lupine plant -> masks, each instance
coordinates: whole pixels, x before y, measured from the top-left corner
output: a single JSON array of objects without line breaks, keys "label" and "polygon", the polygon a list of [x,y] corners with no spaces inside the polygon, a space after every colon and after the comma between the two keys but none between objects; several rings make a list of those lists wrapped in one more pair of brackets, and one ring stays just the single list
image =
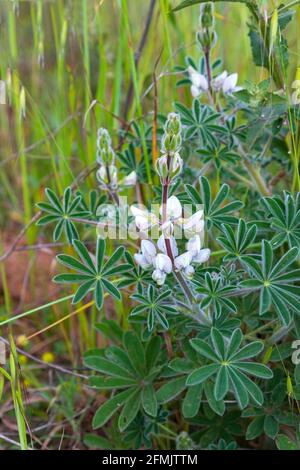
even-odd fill
[{"label": "lupine plant", "polygon": [[[154,126],[151,119],[135,123],[120,133],[121,145],[116,145],[106,129],[100,128],[95,139],[97,177],[91,194],[68,187],[62,195],[46,188],[47,202],[40,203],[39,208],[45,213],[37,225],[52,225],[54,242],[64,237],[69,246],[66,253],[57,255],[59,269],[54,282],[74,285],[73,303],[90,302],[98,311],[94,325],[101,345],[85,352],[82,363],[90,372],[89,384],[94,390],[92,427],[96,430],[86,440],[101,445],[120,433],[123,447],[235,449],[240,448],[299,448],[299,417],[300,379],[299,368],[292,360],[294,340],[300,339],[299,263],[300,217],[298,158],[299,106],[284,83],[288,62],[285,31],[293,16],[293,8],[280,8],[264,19],[255,1],[244,1],[250,12],[249,31],[255,64],[269,70],[269,77],[258,83],[241,83],[236,72],[225,70],[221,60],[212,54],[218,40],[214,24],[214,8],[211,2],[187,0],[180,3],[175,11],[200,3],[199,29],[196,36],[200,57],[186,57],[186,63],[176,65],[177,87],[188,92],[188,101],[170,103],[170,113],[166,116],[159,114]],[[126,235],[119,236],[121,228]],[[102,309],[110,303],[110,309]]]}]

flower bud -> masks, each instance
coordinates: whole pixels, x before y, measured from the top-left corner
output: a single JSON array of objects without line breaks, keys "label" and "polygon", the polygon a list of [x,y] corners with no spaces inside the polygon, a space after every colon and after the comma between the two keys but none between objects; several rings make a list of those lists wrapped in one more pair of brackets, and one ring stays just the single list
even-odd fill
[{"label": "flower bud", "polygon": [[113,164],[115,159],[115,155],[111,145],[111,139],[109,134],[107,130],[103,128],[98,129],[97,142],[97,160],[99,164]]},{"label": "flower bud", "polygon": [[196,36],[197,41],[201,46],[204,51],[212,48],[215,44],[217,38],[216,33],[214,29],[214,7],[212,2],[207,3],[200,5],[199,28],[199,31]]},{"label": "flower bud", "polygon": [[173,156],[169,156],[165,154],[156,161],[156,170],[160,177],[162,182],[168,178],[170,181],[179,175],[182,170],[183,165],[183,161],[178,152],[176,152]]},{"label": "flower bud", "polygon": [[97,172],[97,178],[101,185],[108,186],[112,188],[116,188],[118,184],[118,180],[117,169],[114,165],[104,166],[102,165]]}]

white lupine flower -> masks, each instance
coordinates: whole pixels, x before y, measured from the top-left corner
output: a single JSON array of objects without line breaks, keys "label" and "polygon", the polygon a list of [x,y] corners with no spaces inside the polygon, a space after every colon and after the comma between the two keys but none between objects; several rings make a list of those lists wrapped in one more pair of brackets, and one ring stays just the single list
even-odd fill
[{"label": "white lupine flower", "polygon": [[195,270],[193,266],[189,265],[184,269],[184,273],[187,278],[192,278],[195,272]]},{"label": "white lupine flower", "polygon": [[148,262],[144,256],[144,255],[140,253],[136,253],[135,255],[134,253],[134,259],[139,266],[141,266],[142,269],[147,269],[151,267],[152,265],[152,263],[148,263]]},{"label": "white lupine flower", "polygon": [[132,186],[136,184],[137,180],[137,175],[135,171],[133,171],[125,177],[120,181],[120,185],[125,186]]},{"label": "white lupine flower", "polygon": [[171,259],[165,254],[161,253],[160,253],[158,254],[157,254],[153,261],[154,270],[152,274],[152,279],[157,282],[158,285],[163,285],[167,276],[165,275],[171,273],[172,269],[173,268]]},{"label": "white lupine flower", "polygon": [[188,69],[189,74],[192,85],[193,86],[197,88],[201,91],[207,91],[208,89],[208,82],[205,76],[194,69],[193,67],[189,66]]},{"label": "white lupine flower", "polygon": [[150,212],[145,209],[141,209],[136,206],[131,206],[131,212],[132,214],[135,218],[135,222],[136,226],[139,230],[144,231],[159,224],[159,222],[158,217],[154,214]]},{"label": "white lupine flower", "polygon": [[[159,250],[163,253],[167,254],[166,252],[165,237],[163,233],[159,238],[157,242],[157,246]],[[171,250],[173,257],[179,256],[178,255],[178,249],[175,238],[172,236],[169,237],[170,242]]]},{"label": "white lupine flower", "polygon": [[[167,201],[166,205],[167,207],[166,208],[167,218],[175,220],[181,217],[182,215],[182,206],[179,200],[176,196],[171,196]],[[161,211],[162,213],[162,209],[161,207]]]},{"label": "white lupine flower", "polygon": [[219,91],[222,89],[224,82],[228,75],[227,71],[224,71],[214,79],[212,81],[212,87],[215,91]]},{"label": "white lupine flower", "polygon": [[193,256],[197,254],[201,249],[201,240],[199,235],[196,235],[190,239],[187,244],[187,250],[192,253]]},{"label": "white lupine flower", "polygon": [[152,266],[153,264],[154,259],[156,255],[157,251],[155,246],[154,243],[149,240],[142,240],[141,245],[141,249],[142,253],[136,254],[134,256],[135,261],[144,269],[146,269]]},{"label": "white lupine flower", "polygon": [[179,270],[186,268],[189,266],[192,260],[192,253],[188,251],[186,251],[186,252],[182,254],[175,258],[174,263],[175,267]]},{"label": "white lupine flower", "polygon": [[193,97],[193,98],[197,98],[201,93],[201,90],[197,87],[194,85],[192,85],[191,88],[191,93]]},{"label": "white lupine flower", "polygon": [[226,77],[222,86],[222,89],[225,94],[230,94],[236,91],[238,91],[242,89],[241,87],[237,86],[238,76],[237,72],[232,74]]},{"label": "white lupine flower", "polygon": [[152,263],[154,258],[155,258],[157,251],[155,246],[153,242],[149,240],[142,240],[141,245],[141,247],[142,253],[149,263]]},{"label": "white lupine flower", "polygon": [[160,253],[156,255],[153,261],[153,265],[155,268],[160,270],[168,274],[171,273],[172,269],[172,261],[166,254]]},{"label": "white lupine flower", "polygon": [[185,219],[183,227],[185,231],[190,231],[195,233],[199,233],[203,231],[204,229],[204,222],[203,217],[204,213],[203,210],[200,210],[187,219]]},{"label": "white lupine flower", "polygon": [[155,269],[152,274],[152,279],[160,286],[164,284],[166,277],[166,273],[158,269]]},{"label": "white lupine flower", "polygon": [[200,264],[205,263],[209,259],[211,251],[210,249],[202,249],[194,256],[193,257],[193,262]]}]

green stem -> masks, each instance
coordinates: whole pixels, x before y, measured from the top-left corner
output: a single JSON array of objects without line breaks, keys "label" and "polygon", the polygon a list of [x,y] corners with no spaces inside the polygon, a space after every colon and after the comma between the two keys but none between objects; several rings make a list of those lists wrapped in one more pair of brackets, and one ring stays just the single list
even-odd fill
[{"label": "green stem", "polygon": [[72,294],[56,300],[55,300],[43,305],[29,310],[18,315],[12,317],[0,323],[0,327],[5,326],[3,325],[9,324],[19,319],[37,312],[62,302],[70,299],[73,298],[74,294]]}]

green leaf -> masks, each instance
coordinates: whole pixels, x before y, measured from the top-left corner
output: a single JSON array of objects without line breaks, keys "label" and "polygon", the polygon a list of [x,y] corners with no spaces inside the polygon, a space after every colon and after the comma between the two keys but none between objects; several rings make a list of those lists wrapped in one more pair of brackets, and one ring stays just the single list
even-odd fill
[{"label": "green leaf", "polygon": [[263,414],[263,416],[259,416],[254,418],[249,425],[246,432],[246,439],[248,440],[252,440],[256,438],[262,434],[264,429],[264,425],[265,417]]},{"label": "green leaf", "polygon": [[279,450],[299,450],[299,446],[287,436],[283,434],[279,434],[276,439],[276,444]]},{"label": "green leaf", "polygon": [[186,383],[186,378],[184,377],[180,377],[169,381],[160,388],[157,392],[157,398],[158,402],[162,404],[167,403],[172,400],[176,397],[185,389]]},{"label": "green leaf", "polygon": [[229,366],[231,367],[228,367],[228,372],[230,379],[230,380],[234,393],[236,399],[240,408],[243,409],[248,405],[249,399],[249,398],[246,387],[241,379],[236,373],[233,367]]},{"label": "green leaf", "polygon": [[156,417],[158,407],[156,394],[154,388],[152,384],[150,384],[143,387],[142,394],[142,404],[145,411],[147,413],[151,416]]},{"label": "green leaf", "polygon": [[273,377],[273,371],[263,364],[256,363],[252,362],[236,362],[235,361],[234,366],[239,368],[239,369],[257,377],[265,379],[269,379]]},{"label": "green leaf", "polygon": [[264,346],[264,345],[261,341],[257,341],[246,345],[243,347],[237,352],[229,357],[230,362],[242,361],[256,356],[263,350]]},{"label": "green leaf", "polygon": [[149,341],[147,344],[146,349],[146,364],[148,372],[152,367],[154,367],[159,357],[160,349],[161,351],[162,340],[160,336],[153,336]]},{"label": "green leaf", "polygon": [[222,360],[225,356],[225,347],[224,340],[221,334],[216,328],[212,328],[211,333],[211,337],[213,344],[215,350],[220,360],[221,359]]},{"label": "green leaf", "polygon": [[194,385],[199,384],[205,381],[210,377],[217,372],[219,368],[219,364],[209,364],[211,365],[207,365],[200,367],[202,368],[197,369],[191,373],[188,377],[186,381],[186,385],[191,386],[189,385]]},{"label": "green leaf", "polygon": [[141,342],[137,336],[137,335],[130,331],[126,331],[124,335],[123,343],[126,350],[127,350],[128,356],[133,367],[139,374],[142,378],[145,373],[145,354],[144,349]]},{"label": "green leaf", "polygon": [[95,265],[94,264],[87,249],[83,243],[79,240],[75,240],[77,239],[73,240],[73,244],[76,251],[80,257],[83,263],[88,267],[95,273],[96,273]]},{"label": "green leaf", "polygon": [[124,248],[125,247],[121,246],[119,247],[118,247],[109,259],[104,266],[103,270],[103,274],[106,274],[109,270],[116,262],[120,260],[124,253]]},{"label": "green leaf", "polygon": [[115,298],[119,300],[123,299],[122,298],[120,291],[114,286],[111,282],[104,278],[102,278],[102,282],[107,291]]},{"label": "green leaf", "polygon": [[87,294],[94,285],[95,283],[94,279],[92,279],[82,284],[77,290],[72,300],[72,303],[75,304],[81,301]]},{"label": "green leaf", "polygon": [[119,393],[108,400],[102,405],[99,408],[95,414],[92,422],[93,430],[102,427],[117,411],[132,394],[132,389],[129,389]]},{"label": "green leaf", "polygon": [[141,401],[141,393],[139,389],[133,392],[131,396],[128,397],[125,403],[121,413],[118,420],[118,425],[121,432],[123,432],[131,423],[135,418],[139,410]]},{"label": "green leaf", "polygon": [[101,272],[104,258],[106,249],[106,245],[105,240],[99,237],[98,237],[97,241],[96,250],[96,258],[97,272],[99,273]]},{"label": "green leaf", "polygon": [[277,421],[273,416],[269,415],[265,417],[264,426],[264,430],[267,435],[272,439],[275,439],[276,435],[277,436],[279,429],[279,425]]},{"label": "green leaf", "polygon": [[214,395],[216,400],[218,401],[223,399],[227,393],[229,388],[229,378],[227,368],[226,366],[221,366],[217,374],[216,379],[214,390]]},{"label": "green leaf", "polygon": [[202,389],[203,391],[202,383],[198,385],[192,386],[187,389],[187,392],[183,401],[182,406],[182,412],[184,417],[188,419],[188,418],[192,418],[196,416],[198,413],[200,407],[202,395]]},{"label": "green leaf", "polygon": [[216,362],[218,361],[218,357],[213,350],[209,344],[202,340],[198,338],[194,338],[196,339],[191,339],[190,342],[191,346],[202,356],[206,357],[206,358],[215,362]]},{"label": "green leaf", "polygon": [[96,376],[92,376],[89,380],[89,385],[100,390],[109,390],[118,388],[119,389],[132,387],[137,385],[137,384],[136,380],[128,378],[116,377],[108,377]]},{"label": "green leaf", "polygon": [[99,310],[102,308],[103,302],[103,292],[102,283],[99,281],[96,282],[96,287],[94,293],[94,297],[97,309]]},{"label": "green leaf", "polygon": [[126,379],[130,376],[129,372],[119,366],[104,358],[96,356],[87,352],[84,356],[84,363],[86,366],[105,374],[110,375],[108,376],[122,377]]},{"label": "green leaf", "polygon": [[72,268],[76,270],[84,273],[93,275],[95,273],[90,268],[86,266],[75,258],[71,256],[62,254],[58,254],[56,258],[62,264],[67,267]]}]

